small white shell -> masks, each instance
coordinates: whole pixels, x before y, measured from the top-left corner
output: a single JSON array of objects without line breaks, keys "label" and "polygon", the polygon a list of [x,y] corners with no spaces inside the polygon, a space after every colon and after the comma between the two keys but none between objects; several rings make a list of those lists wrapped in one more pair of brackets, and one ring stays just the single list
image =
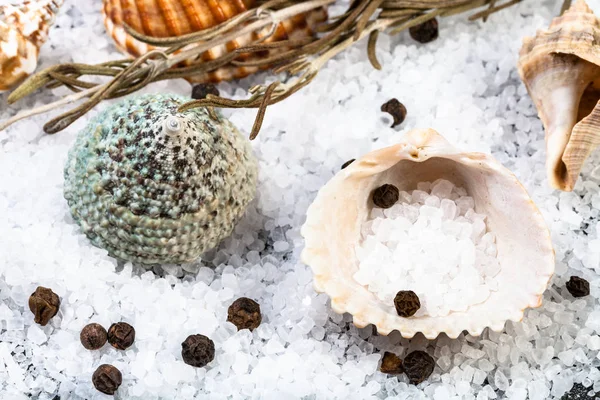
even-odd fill
[{"label": "small white shell", "polygon": [[0,6],[0,92],[8,90],[18,84],[35,70],[40,48],[47,39],[49,29],[53,22],[56,13],[64,0],[31,0],[17,6],[6,5]]},{"label": "small white shell", "polygon": [[[412,130],[396,145],[369,153],[338,173],[321,189],[307,213],[307,220],[301,231],[306,243],[301,259],[313,269],[315,290],[330,295],[333,310],[338,313],[350,312],[357,327],[374,324],[379,334],[386,335],[397,329],[404,337],[410,338],[420,331],[431,340],[443,332],[454,339],[464,330],[477,337],[487,326],[496,332],[502,330],[507,320],[520,321],[526,308],[540,306],[543,294],[554,271],[554,253],[549,232],[542,216],[522,186],[513,174],[488,155],[480,153],[465,153],[456,149],[434,130]],[[488,228],[497,235],[497,245],[501,271],[497,276],[499,287],[485,302],[472,306],[466,312],[453,312],[444,317],[419,317],[403,318],[398,316],[393,304],[385,304],[352,278],[358,267],[354,247],[359,243],[361,226],[367,219],[373,205],[369,195],[373,189],[385,183],[390,183],[402,190],[412,190],[421,181],[433,181],[439,178],[447,179],[465,188],[474,199],[476,211],[488,215]]]}]

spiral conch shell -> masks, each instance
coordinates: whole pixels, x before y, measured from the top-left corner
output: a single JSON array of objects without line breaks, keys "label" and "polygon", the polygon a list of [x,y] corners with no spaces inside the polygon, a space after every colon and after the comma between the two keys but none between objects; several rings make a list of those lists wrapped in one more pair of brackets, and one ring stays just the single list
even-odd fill
[{"label": "spiral conch shell", "polygon": [[[176,0],[103,0],[103,8],[104,22],[107,30],[114,40],[118,48],[136,58],[155,48],[147,44],[139,41],[127,33],[124,28],[124,22],[137,32],[147,36],[162,38],[184,35],[213,27],[245,11],[258,6],[256,0],[196,0],[192,1]],[[273,35],[263,42],[267,43],[287,39],[296,39],[312,36],[317,25],[327,19],[327,12],[322,8],[296,16],[278,24]],[[187,80],[194,82],[217,82],[225,80],[240,79],[258,71],[259,67],[249,66],[236,66],[228,64],[213,72],[201,73]],[[269,33],[270,29],[266,27],[263,31],[241,36],[235,40],[209,50],[201,57],[205,61],[210,61],[236,49],[253,42]]]},{"label": "spiral conch shell", "polygon": [[15,86],[35,70],[40,48],[47,39],[49,30],[53,22],[56,13],[64,0],[31,0],[19,5],[0,5],[0,92],[8,90]]},{"label": "spiral conch shell", "polygon": [[[480,153],[465,153],[455,148],[433,129],[411,131],[402,138],[398,144],[369,153],[339,172],[322,188],[308,210],[306,222],[301,231],[306,243],[301,258],[313,270],[315,290],[329,294],[334,312],[352,314],[355,326],[375,325],[379,334],[386,335],[396,329],[407,339],[419,332],[431,340],[443,332],[454,339],[464,330],[477,337],[487,326],[497,332],[502,330],[507,320],[520,321],[526,308],[540,306],[543,294],[554,271],[554,253],[549,232],[541,214],[515,176],[488,155]],[[497,274],[498,289],[483,302],[473,305],[463,312],[454,311],[445,316],[400,317],[392,304],[386,304],[352,277],[358,269],[358,260],[354,249],[361,239],[361,226],[367,220],[373,205],[370,194],[376,188],[385,183],[393,184],[400,190],[414,190],[419,182],[433,181],[439,178],[446,179],[464,188],[474,200],[476,212],[486,214],[488,229],[495,234],[501,271]]]},{"label": "spiral conch shell", "polygon": [[534,38],[525,38],[521,51],[518,66],[519,73],[535,104],[545,129],[547,154],[546,166],[549,182],[555,188],[566,191],[573,190],[583,164],[588,156],[600,142],[600,63],[600,49],[597,44],[600,37],[600,22],[584,0],[577,0],[563,15],[554,19],[548,30],[538,32]]}]

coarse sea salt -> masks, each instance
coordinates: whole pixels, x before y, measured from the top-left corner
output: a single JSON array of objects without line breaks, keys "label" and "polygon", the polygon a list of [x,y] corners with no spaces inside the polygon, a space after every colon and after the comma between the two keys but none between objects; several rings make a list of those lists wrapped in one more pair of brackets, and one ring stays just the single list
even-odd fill
[{"label": "coarse sea salt", "polygon": [[[584,390],[600,392],[598,299],[600,295],[600,253],[595,252],[600,235],[600,151],[591,154],[572,193],[563,193],[550,189],[545,174],[545,148],[543,127],[515,67],[522,38],[545,26],[559,13],[562,0],[523,1],[490,16],[485,24],[467,21],[469,13],[440,19],[440,38],[423,46],[413,42],[407,32],[393,37],[380,34],[376,50],[383,70],[373,70],[363,44],[356,44],[325,65],[312,83],[285,100],[268,108],[261,131],[253,145],[261,166],[257,197],[229,239],[197,261],[180,267],[156,266],[149,272],[136,265],[118,262],[92,246],[72,220],[62,194],[64,161],[77,132],[100,110],[118,100],[108,100],[61,133],[46,136],[41,128],[52,116],[43,114],[21,122],[0,133],[0,305],[0,370],[0,399],[108,400],[91,386],[91,375],[98,365],[111,362],[123,372],[123,383],[115,398],[133,400],[184,399],[431,399],[440,385],[455,400],[464,389],[465,371],[472,367],[471,391],[463,399],[517,399],[526,389],[529,400],[558,399],[574,383],[594,383]],[[303,245],[299,232],[318,189],[334,175],[345,161],[397,142],[404,130],[433,127],[459,148],[489,152],[520,179],[547,220],[556,252],[557,270],[540,308],[526,311],[522,322],[508,321],[501,333],[486,329],[478,338],[463,334],[453,340],[444,335],[429,341],[419,334],[409,341],[393,331],[389,336],[374,335],[372,327],[355,328],[349,315],[335,314],[326,295],[314,292],[311,272],[298,258]],[[60,62],[93,63],[123,59],[104,30],[99,0],[65,1],[40,55],[40,70]],[[383,351],[393,351],[402,358],[415,348],[428,351],[438,362],[432,377],[418,386],[410,385],[404,375],[390,376],[377,372],[377,363]],[[106,327],[122,319],[132,322],[140,339],[125,353],[107,345],[97,352],[86,351],[79,342],[79,332],[86,323],[97,322]],[[264,322],[254,331],[231,331],[224,326],[233,295],[251,297],[260,304]],[[60,311],[47,326],[29,330],[34,323],[26,301],[38,284],[53,288],[63,298]],[[181,362],[181,343],[190,333],[203,333],[215,339],[216,358],[208,367],[196,369]],[[35,95],[8,106],[6,94],[0,94],[0,119],[4,120],[22,109],[52,102],[66,90],[37,91]],[[405,123],[393,129],[378,107],[395,96],[409,109]],[[241,82],[219,83],[221,94],[246,99],[246,88],[275,78],[261,73]],[[576,304],[563,285],[574,274],[590,280],[591,295]],[[247,136],[257,114],[252,108],[222,111]],[[172,92],[189,96],[192,87],[181,79],[153,83],[144,93]],[[340,0],[328,7],[331,17],[345,12],[348,2]],[[557,354],[573,350],[573,365],[564,365]],[[575,315],[567,326],[553,314],[567,311]],[[482,359],[470,358],[469,348],[486,352]],[[280,343],[285,350],[271,353],[270,340]],[[587,3],[599,14],[600,0],[591,0]],[[289,243],[287,250],[275,251],[277,241]],[[85,303],[95,310],[91,316],[78,307]],[[583,218],[580,222],[568,210]]]},{"label": "coarse sea salt", "polygon": [[454,311],[464,311],[470,306],[485,301],[497,287],[496,277],[500,270],[494,234],[488,231],[485,221],[486,216],[475,212],[473,198],[467,195],[467,191],[447,180],[441,179],[433,182],[420,182],[412,192],[401,191],[396,205],[386,209],[374,208],[362,228],[362,240],[356,250],[359,263],[354,279],[374,293],[385,303],[392,304],[397,291],[412,290],[419,296],[421,307],[414,316],[444,316]]}]

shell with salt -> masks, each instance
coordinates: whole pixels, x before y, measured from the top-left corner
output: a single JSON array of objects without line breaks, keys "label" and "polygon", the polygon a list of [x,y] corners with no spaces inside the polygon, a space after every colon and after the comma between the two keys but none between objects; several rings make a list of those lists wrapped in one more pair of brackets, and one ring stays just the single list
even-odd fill
[{"label": "shell with salt", "polygon": [[64,0],[30,0],[18,5],[0,5],[0,92],[9,90],[17,85],[35,70],[40,49],[47,39],[49,30],[59,8]]},{"label": "shell with salt", "polygon": [[65,170],[64,194],[73,217],[90,240],[116,258],[147,264],[192,262],[229,235],[255,194],[257,178],[257,163],[249,143],[230,122],[218,114],[217,121],[202,107],[179,113],[178,107],[191,99],[173,95],[143,95],[129,98],[103,111],[82,130],[69,154]]},{"label": "shell with salt", "polygon": [[[487,327],[500,332],[507,320],[520,321],[526,308],[540,306],[543,294],[554,271],[554,253],[549,232],[541,214],[515,176],[488,155],[480,153],[467,153],[456,149],[434,130],[414,130],[402,137],[398,144],[367,154],[339,172],[321,189],[308,210],[306,222],[301,231],[306,243],[301,258],[313,270],[315,290],[330,295],[333,310],[339,313],[350,312],[357,327],[375,324],[378,333],[385,335],[396,329],[405,337],[410,338],[419,332],[431,339],[443,333],[454,339],[465,330],[476,337]],[[440,177],[465,188],[474,201],[476,213],[486,214],[488,227],[495,235],[501,269],[497,276],[498,288],[484,302],[470,306],[467,310],[434,317],[428,316],[405,318],[398,316],[393,304],[386,304],[353,277],[359,267],[355,249],[361,238],[361,226],[367,220],[373,205],[370,194],[376,188],[385,183],[393,184],[401,190],[410,191],[420,182],[434,181]]]},{"label": "shell with salt", "polygon": [[546,137],[546,168],[549,181],[552,187],[566,191],[573,190],[582,167],[587,157],[600,143],[600,53],[598,42],[600,35],[600,22],[584,0],[577,0],[563,15],[554,19],[547,30],[539,30],[535,37],[529,37],[524,39],[518,64],[519,73],[536,107],[545,129]]}]

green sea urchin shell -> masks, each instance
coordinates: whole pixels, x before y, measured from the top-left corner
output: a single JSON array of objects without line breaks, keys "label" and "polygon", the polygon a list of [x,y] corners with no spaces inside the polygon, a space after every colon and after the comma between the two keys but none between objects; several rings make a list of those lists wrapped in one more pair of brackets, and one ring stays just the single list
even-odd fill
[{"label": "green sea urchin shell", "polygon": [[212,119],[203,107],[179,113],[177,108],[190,99],[174,95],[144,95],[132,97],[103,111],[80,132],[74,146],[70,151],[65,169],[64,194],[74,218],[95,245],[108,250],[109,254],[117,258],[146,264],[191,262],[229,235],[255,193],[257,177],[257,164],[249,143],[230,122],[222,117],[217,121]]}]

